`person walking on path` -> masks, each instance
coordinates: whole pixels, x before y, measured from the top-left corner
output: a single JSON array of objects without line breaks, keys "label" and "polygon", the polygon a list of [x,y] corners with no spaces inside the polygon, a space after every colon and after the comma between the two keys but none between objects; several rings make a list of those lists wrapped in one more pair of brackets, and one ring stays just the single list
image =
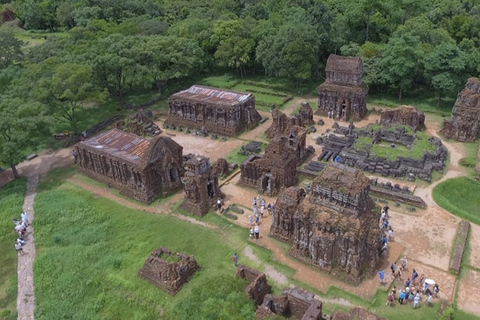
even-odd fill
[{"label": "person walking on path", "polygon": [[25,226],[28,226],[28,216],[27,211],[26,213],[25,211],[21,213],[21,218],[23,224],[24,222]]},{"label": "person walking on path", "polygon": [[253,225],[253,219],[252,215],[249,215],[249,221],[250,225]]},{"label": "person walking on path", "polygon": [[238,262],[238,258],[236,253],[235,252],[232,259],[233,261],[235,266],[237,266]]},{"label": "person walking on path", "polygon": [[394,300],[394,295],[392,291],[387,297],[387,301],[386,304],[387,306],[391,306]]},{"label": "person walking on path", "polygon": [[22,244],[20,242],[16,241],[15,246],[15,248],[16,252],[23,255],[24,253],[22,246]]},{"label": "person walking on path", "polygon": [[221,212],[222,202],[221,198],[218,198],[217,203],[218,211]]},{"label": "person walking on path", "polygon": [[419,293],[417,293],[414,298],[413,301],[413,308],[416,309],[418,307],[420,299],[420,297]]},{"label": "person walking on path", "polygon": [[382,270],[378,273],[379,275],[380,285],[383,285],[384,277],[385,275],[383,270]]},{"label": "person walking on path", "polygon": [[396,266],[396,262],[393,262],[390,268],[392,272],[392,275],[395,276]]},{"label": "person walking on path", "polygon": [[256,224],[254,229],[255,237],[257,239],[259,239],[259,226],[257,225]]},{"label": "person walking on path", "polygon": [[77,162],[77,152],[74,148],[72,151],[72,155],[74,159],[74,164],[78,163]]},{"label": "person walking on path", "polygon": [[404,270],[406,270],[407,262],[407,258],[405,255],[401,260],[401,265]]},{"label": "person walking on path", "polygon": [[412,277],[412,284],[415,284],[415,281],[418,276],[418,274],[416,270],[414,268],[412,274],[412,275],[411,279]]}]

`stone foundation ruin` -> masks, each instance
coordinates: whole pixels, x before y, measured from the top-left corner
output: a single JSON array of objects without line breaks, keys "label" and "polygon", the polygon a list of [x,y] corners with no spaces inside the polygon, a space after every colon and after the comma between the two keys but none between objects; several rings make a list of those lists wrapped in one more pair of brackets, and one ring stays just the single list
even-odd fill
[{"label": "stone foundation ruin", "polygon": [[182,153],[183,148],[169,137],[157,136],[150,141],[134,134],[124,132],[116,129],[108,131],[78,143],[75,147],[81,172],[94,179],[120,189],[120,193],[143,203],[150,203],[160,195],[164,196],[181,188],[181,178],[184,174]]},{"label": "stone foundation ruin", "polygon": [[213,133],[231,136],[235,136],[239,134],[243,131],[252,129],[258,125],[261,117],[255,107],[255,99],[253,95],[248,93],[243,93],[210,87],[195,85],[187,89],[174,94],[169,99],[169,114],[168,118],[165,122],[166,126],[182,127],[200,130],[201,129],[209,133]]},{"label": "stone foundation ruin", "polygon": [[412,106],[403,105],[391,110],[386,110],[382,111],[381,116],[380,123],[384,125],[397,124],[409,126],[414,132],[420,129],[425,129],[425,115],[423,111],[419,110]]},{"label": "stone foundation ruin", "polygon": [[288,134],[289,129],[295,126],[301,127],[314,124],[313,115],[313,110],[307,102],[303,102],[300,107],[299,114],[292,117],[289,117],[281,111],[274,107],[272,107],[272,122],[271,126],[267,129],[265,133],[268,138],[271,139],[277,135],[282,134]]},{"label": "stone foundation ruin", "polygon": [[265,297],[262,304],[257,309],[255,315],[256,319],[270,319],[272,316],[279,315],[283,317],[304,320],[322,320],[322,302],[316,299],[314,294],[305,290],[295,287],[293,288],[287,288],[283,290],[282,295],[278,297],[268,294]]},{"label": "stone foundation ruin", "polygon": [[333,118],[347,121],[351,119],[357,120],[362,118],[367,114],[366,103],[366,98],[368,90],[366,86],[362,81],[363,75],[363,64],[361,59],[357,57],[348,57],[331,54],[327,60],[326,71],[326,81],[317,88],[318,94],[318,108],[316,112],[317,115],[328,116],[329,112],[333,113]]},{"label": "stone foundation ruin", "polygon": [[162,130],[150,119],[154,116],[150,110],[139,109],[138,112],[126,120],[117,121],[116,125],[117,129],[127,132],[130,132],[140,136],[154,136],[158,135],[162,133]]},{"label": "stone foundation ruin", "polygon": [[312,183],[310,196],[306,199],[304,190],[297,187],[288,188],[282,192],[275,203],[275,213],[270,230],[270,236],[282,241],[292,244],[290,254],[303,261],[328,272],[348,282],[359,283],[364,275],[376,272],[381,259],[381,231],[378,225],[378,213],[374,203],[369,194],[370,190],[370,181],[358,170],[338,164],[334,164],[325,168]]},{"label": "stone foundation ruin", "polygon": [[216,203],[218,198],[223,198],[224,196],[219,189],[218,178],[209,162],[208,158],[201,156],[195,156],[185,162],[186,171],[182,180],[185,193],[184,200],[180,206],[181,209],[192,213],[198,216],[204,216]]},{"label": "stone foundation ruin", "polygon": [[188,282],[195,272],[201,269],[193,257],[178,253],[172,253],[168,248],[160,248],[155,250],[145,262],[142,268],[138,271],[138,275],[154,285],[172,295],[174,295],[181,289],[184,284]]},{"label": "stone foundation ruin", "polygon": [[463,142],[472,142],[477,139],[479,131],[480,109],[480,79],[472,77],[468,79],[464,89],[459,93],[455,102],[452,112],[451,121],[444,121],[441,133],[447,138],[451,138]]},{"label": "stone foundation ruin", "polygon": [[389,159],[377,156],[372,152],[370,144],[365,145],[361,148],[355,147],[355,143],[359,137],[366,137],[371,139],[371,144],[377,144],[381,142],[385,142],[389,143],[391,147],[396,147],[396,144],[402,145],[409,149],[419,139],[416,134],[409,133],[403,126],[397,126],[393,127],[385,126],[374,129],[371,125],[364,129],[357,129],[353,130],[346,127],[342,127],[337,124],[335,127],[335,134],[330,134],[327,138],[319,137],[316,144],[323,144],[322,152],[318,158],[319,161],[324,161],[335,160],[348,166],[358,168],[362,170],[387,176],[398,178],[406,178],[412,182],[417,178],[430,182],[434,170],[438,172],[443,172],[444,167],[444,163],[448,155],[448,151],[443,145],[440,139],[435,137],[428,138],[428,144],[434,148],[434,152],[427,152],[425,149],[422,157],[418,159],[414,159],[403,156],[399,156],[395,159]]},{"label": "stone foundation ruin", "polygon": [[248,284],[245,290],[248,298],[254,301],[255,305],[260,305],[264,300],[264,296],[271,292],[271,286],[267,284],[267,279],[265,274],[258,271],[242,265],[237,266],[236,277],[243,279],[247,279]]}]

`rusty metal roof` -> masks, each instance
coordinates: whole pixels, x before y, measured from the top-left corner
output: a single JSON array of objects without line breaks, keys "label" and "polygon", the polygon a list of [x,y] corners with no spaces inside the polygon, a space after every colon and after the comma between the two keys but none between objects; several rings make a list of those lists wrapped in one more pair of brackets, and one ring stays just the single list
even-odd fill
[{"label": "rusty metal roof", "polygon": [[116,129],[113,129],[106,132],[86,140],[81,143],[117,157],[136,163],[140,163],[146,149],[148,148],[150,141],[134,134],[121,131]]},{"label": "rusty metal roof", "polygon": [[184,90],[172,95],[171,98],[180,98],[201,101],[203,101],[208,103],[223,104],[232,106],[246,101],[253,95],[249,93],[244,93],[211,87],[198,85],[194,85],[186,90]]}]

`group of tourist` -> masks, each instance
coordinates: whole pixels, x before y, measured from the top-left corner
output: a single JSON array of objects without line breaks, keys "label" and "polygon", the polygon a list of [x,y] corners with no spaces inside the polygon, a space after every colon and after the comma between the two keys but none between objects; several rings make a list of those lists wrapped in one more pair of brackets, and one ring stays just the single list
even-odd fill
[{"label": "group of tourist", "polygon": [[13,219],[14,225],[14,232],[18,234],[18,236],[15,242],[15,251],[20,254],[24,254],[23,247],[25,243],[24,235],[26,234],[28,223],[28,215],[25,211],[21,213],[21,218],[20,220],[16,218]]},{"label": "group of tourist", "polygon": [[[423,274],[419,277],[417,270],[413,268],[411,277],[408,277],[404,284],[403,288],[398,293],[398,303],[401,305],[411,303],[413,308],[417,308],[419,305],[423,297],[425,297],[425,302],[426,306],[431,304],[433,298],[437,298],[440,290],[438,285],[432,279],[426,279],[425,275]],[[405,256],[400,260],[401,266],[397,268],[397,263],[393,262],[390,268],[391,269],[394,280],[397,279],[403,282],[402,276],[402,272],[406,270],[407,264],[407,257]],[[392,290],[388,295],[386,305],[391,307],[397,299],[397,289],[394,285]],[[379,274],[381,284],[383,282],[384,274],[382,270]]]},{"label": "group of tourist", "polygon": [[249,215],[250,231],[250,238],[259,239],[259,235],[260,229],[259,230],[260,217],[264,218],[265,209],[268,211],[269,215],[273,215],[273,206],[270,204],[267,205],[265,199],[259,195],[253,198],[252,208],[253,212],[253,216],[256,218],[254,222],[252,215]]}]

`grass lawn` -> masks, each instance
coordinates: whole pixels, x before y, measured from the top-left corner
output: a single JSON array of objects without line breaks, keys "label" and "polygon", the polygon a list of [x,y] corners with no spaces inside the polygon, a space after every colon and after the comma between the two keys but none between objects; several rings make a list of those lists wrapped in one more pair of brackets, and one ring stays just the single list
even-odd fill
[{"label": "grass lawn", "polygon": [[[221,299],[228,298],[232,301],[226,305],[230,318],[246,319],[253,318],[253,305],[243,293],[244,282],[236,279],[231,257],[234,251],[240,252],[245,245],[243,230],[239,228],[229,228],[227,237],[224,230],[211,230],[167,216],[158,216],[125,208],[106,199],[97,197],[69,183],[65,183],[53,188],[41,186],[35,202],[36,217],[35,224],[37,255],[34,266],[36,298],[36,319],[70,318],[85,319],[153,319],[157,318],[176,319],[188,316],[185,312],[198,315],[197,319],[222,318],[222,309],[215,313],[211,303],[215,302],[215,292],[211,292],[211,299],[205,298],[204,288],[215,285],[223,295]],[[194,255],[202,269],[174,298],[137,276],[137,272],[151,252],[162,245],[175,251]],[[228,287],[222,289],[222,283],[228,283]],[[57,185],[49,180],[50,187]],[[230,288],[243,289],[231,292]],[[197,301],[202,294],[205,300]],[[204,301],[209,307],[205,308]]]},{"label": "grass lawn", "polygon": [[22,210],[26,187],[26,179],[23,178],[18,180],[13,181],[0,189],[0,226],[2,231],[0,235],[0,319],[10,320],[17,319],[16,305],[17,293],[17,254],[14,249],[16,235],[13,231],[13,224],[12,219],[15,217],[20,218],[20,214]]},{"label": "grass lawn", "polygon": [[478,208],[480,208],[480,183],[468,177],[461,177],[459,178],[449,179],[437,185],[433,191],[433,197],[436,203],[453,214],[458,216],[463,219],[471,221],[477,224],[480,224],[480,215],[478,212]]}]

